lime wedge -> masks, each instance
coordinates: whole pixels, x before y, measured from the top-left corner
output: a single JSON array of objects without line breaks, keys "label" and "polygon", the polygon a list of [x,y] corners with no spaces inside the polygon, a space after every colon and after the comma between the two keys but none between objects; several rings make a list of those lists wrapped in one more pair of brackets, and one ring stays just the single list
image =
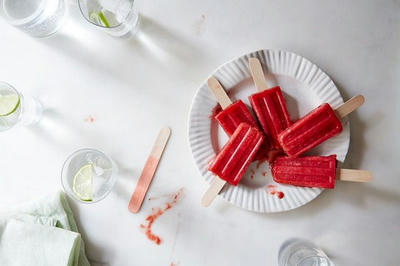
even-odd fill
[{"label": "lime wedge", "polygon": [[86,164],[80,168],[74,177],[73,182],[73,190],[76,195],[80,200],[85,201],[92,201],[93,191],[93,168],[91,164]]},{"label": "lime wedge", "polygon": [[9,115],[15,111],[18,107],[20,103],[20,97],[16,94],[11,94],[7,95],[0,95],[0,116],[5,116]]},{"label": "lime wedge", "polygon": [[109,28],[110,26],[103,12],[99,11],[101,12],[90,12],[89,15],[89,19],[99,25],[101,25],[105,27]]}]

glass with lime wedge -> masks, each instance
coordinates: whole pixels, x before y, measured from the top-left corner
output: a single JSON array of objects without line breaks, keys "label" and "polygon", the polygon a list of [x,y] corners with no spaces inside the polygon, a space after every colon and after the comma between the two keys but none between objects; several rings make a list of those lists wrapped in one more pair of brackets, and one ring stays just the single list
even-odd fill
[{"label": "glass with lime wedge", "polygon": [[139,26],[139,15],[134,4],[134,0],[121,0],[117,1],[101,0],[78,0],[78,2],[81,13],[86,20],[97,28],[115,37],[127,38],[133,36],[137,33]]},{"label": "glass with lime wedge", "polygon": [[84,203],[93,203],[105,198],[111,191],[116,181],[117,167],[110,157],[97,150],[88,148],[79,150],[70,155],[65,162],[62,169],[62,185],[67,194],[77,201]]},{"label": "glass with lime wedge", "polygon": [[0,82],[0,131],[5,131],[12,128],[17,125],[21,124],[26,125],[32,124],[39,121],[41,117],[42,111],[42,106],[39,101],[31,97],[24,96],[12,86],[9,84],[4,82]]}]

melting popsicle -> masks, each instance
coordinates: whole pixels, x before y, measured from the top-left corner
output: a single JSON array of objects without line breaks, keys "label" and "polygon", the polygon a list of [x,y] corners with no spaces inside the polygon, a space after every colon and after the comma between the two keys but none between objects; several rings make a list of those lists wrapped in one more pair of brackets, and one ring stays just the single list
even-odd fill
[{"label": "melting popsicle", "polygon": [[281,89],[279,86],[274,87],[269,89],[265,79],[263,70],[260,61],[256,58],[249,58],[249,67],[256,87],[259,92],[249,96],[250,103],[269,142],[277,150],[281,149],[277,136],[281,132],[291,125],[291,121],[287,110],[285,100],[282,94]]},{"label": "melting popsicle", "polygon": [[313,156],[296,158],[284,157],[279,157],[273,162],[271,170],[275,182],[305,187],[315,187],[333,189],[335,184],[335,179],[346,181],[367,182],[371,180],[372,176],[370,171],[346,169],[337,169],[336,155],[331,155],[329,156]]},{"label": "melting popsicle", "polygon": [[362,105],[364,101],[364,96],[358,95],[349,100],[334,111],[329,104],[325,103],[315,109],[289,127],[278,135],[278,139],[281,146],[286,154],[291,157],[297,157],[307,151],[341,132],[343,128],[339,119],[344,117]]},{"label": "melting popsicle", "polygon": [[234,103],[233,104],[220,83],[214,77],[210,77],[207,82],[208,86],[216,98],[218,102],[221,106],[223,110],[217,115],[215,117],[228,136],[231,136],[239,125],[242,123],[246,123],[254,127],[257,127],[257,125],[249,110],[241,100],[239,100]]},{"label": "melting popsicle", "polygon": [[236,186],[239,182],[244,174],[247,168],[252,161],[262,143],[264,138],[262,133],[256,128],[245,123],[241,123],[229,140],[224,146],[210,165],[209,170],[216,175],[211,185],[202,198],[202,206],[208,206],[213,200],[227,182],[232,185]]}]

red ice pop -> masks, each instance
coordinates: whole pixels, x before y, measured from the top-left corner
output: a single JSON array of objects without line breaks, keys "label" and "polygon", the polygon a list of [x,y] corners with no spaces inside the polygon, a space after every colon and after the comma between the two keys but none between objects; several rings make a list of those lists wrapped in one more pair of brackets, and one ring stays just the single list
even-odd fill
[{"label": "red ice pop", "polygon": [[276,149],[280,150],[280,146],[277,135],[291,125],[290,118],[286,106],[285,100],[282,94],[280,87],[278,86],[268,89],[263,70],[260,61],[256,58],[249,58],[249,67],[256,87],[259,92],[249,96],[250,103],[269,142]]},{"label": "red ice pop", "polygon": [[364,103],[364,96],[358,95],[349,100],[334,111],[329,104],[325,103],[315,109],[289,127],[278,135],[278,139],[281,146],[286,154],[291,157],[297,157],[307,151],[328,139],[338,134],[342,131],[342,127],[340,119],[356,109]]},{"label": "red ice pop", "polygon": [[214,95],[221,106],[223,110],[217,115],[215,117],[228,136],[231,136],[239,125],[242,123],[246,123],[254,127],[258,127],[256,123],[250,112],[244,103],[240,99],[234,103],[232,102],[219,82],[212,76],[207,82],[208,86]]},{"label": "red ice pop", "polygon": [[272,163],[272,174],[275,182],[305,187],[334,188],[335,183],[335,179],[346,181],[367,182],[371,180],[372,176],[370,172],[362,170],[342,169],[336,169],[336,155],[332,155],[330,156],[315,156],[295,158],[285,157],[279,157]]},{"label": "red ice pop", "polygon": [[224,146],[210,165],[209,170],[216,176],[209,188],[202,198],[202,205],[205,206],[210,206],[209,205],[227,182],[232,185],[236,186],[239,182],[244,174],[247,168],[252,161],[262,143],[264,138],[262,133],[256,128],[245,123],[241,123],[229,140]]},{"label": "red ice pop", "polygon": [[209,170],[220,178],[232,185],[236,186],[239,182],[248,166],[251,162],[254,156],[258,150],[263,140],[263,134],[257,129],[245,123],[242,122],[231,137],[213,161],[209,167]]}]

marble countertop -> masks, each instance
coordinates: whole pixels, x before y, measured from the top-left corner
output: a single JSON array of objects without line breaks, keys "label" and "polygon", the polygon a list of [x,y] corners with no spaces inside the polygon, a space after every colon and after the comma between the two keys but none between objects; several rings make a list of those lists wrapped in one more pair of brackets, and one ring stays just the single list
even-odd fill
[{"label": "marble countertop", "polygon": [[[100,149],[112,157],[121,169],[115,189],[107,198],[96,204],[84,205],[70,201],[86,244],[87,253],[94,265],[214,265],[276,265],[279,245],[289,237],[302,237],[313,241],[324,249],[337,265],[398,265],[400,258],[398,250],[400,242],[400,189],[399,144],[400,18],[400,1],[308,1],[272,1],[268,0],[238,1],[149,1],[137,0],[137,6],[142,15],[141,31],[137,37],[129,40],[116,39],[93,29],[78,14],[77,7],[72,1],[67,23],[57,34],[45,39],[33,39],[0,20],[0,79],[39,98],[46,108],[43,120],[37,126],[14,129],[0,134],[0,207],[12,205],[61,189],[60,177],[61,167],[67,155],[79,148],[90,147]],[[282,49],[300,54],[318,65],[332,77],[345,99],[360,92],[366,97],[366,105],[350,116],[351,130],[351,143],[345,166],[349,168],[367,169],[373,172],[375,178],[370,184],[339,183],[334,190],[326,191],[309,204],[289,212],[274,214],[258,214],[239,209],[218,198],[209,209],[199,206],[200,198],[207,186],[193,163],[187,139],[187,121],[191,100],[197,88],[216,67],[232,58],[260,48]],[[165,124],[172,128],[172,137],[141,211],[137,215],[127,212],[128,201],[158,131]],[[159,246],[148,240],[139,228],[153,207],[161,206],[181,187],[184,191],[183,199],[154,223],[153,229],[163,240]]]}]

